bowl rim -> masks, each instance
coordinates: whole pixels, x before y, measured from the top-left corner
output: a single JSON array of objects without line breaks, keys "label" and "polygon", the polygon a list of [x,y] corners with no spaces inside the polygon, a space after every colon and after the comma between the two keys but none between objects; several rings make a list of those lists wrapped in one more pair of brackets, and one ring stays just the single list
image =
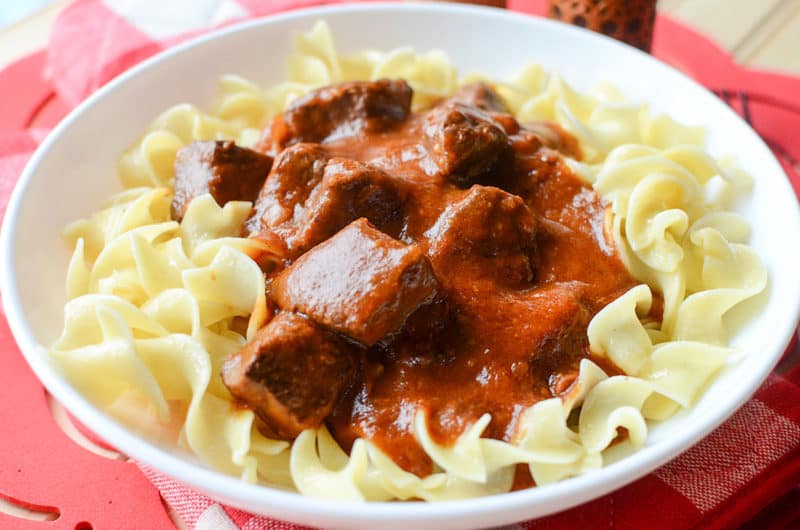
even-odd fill
[{"label": "bowl rim", "polygon": [[[159,63],[192,48],[236,32],[299,18],[323,17],[332,13],[410,11],[438,15],[456,12],[477,14],[503,22],[524,17],[533,28],[559,23],[560,30],[580,37],[608,41],[623,53],[637,53],[646,56],[669,75],[679,75],[699,89],[706,89],[678,70],[636,49],[599,34],[547,19],[494,8],[448,4],[383,2],[305,8],[244,21],[204,34],[161,52],[121,74],[103,86],[74,109],[48,135],[27,163],[10,197],[0,236],[2,263],[0,270],[0,289],[9,326],[24,357],[42,384],[80,420],[98,432],[126,455],[190,486],[234,504],[260,505],[271,512],[287,514],[289,519],[310,515],[335,521],[367,519],[375,520],[436,521],[492,514],[500,520],[504,511],[520,510],[532,505],[551,505],[541,515],[572,507],[630,483],[684,452],[711,432],[743,405],[767,377],[790,341],[800,315],[800,292],[796,306],[788,311],[785,321],[772,327],[775,347],[769,362],[762,363],[752,377],[732,393],[726,407],[720,407],[703,422],[694,423],[668,439],[643,447],[630,456],[587,474],[545,486],[472,499],[425,503],[372,502],[344,504],[338,501],[309,497],[267,486],[247,483],[236,477],[223,474],[181,457],[128,430],[93,405],[66,381],[46,359],[32,333],[21,305],[12,256],[19,215],[26,189],[49,150],[84,112],[130,79]],[[749,131],[754,149],[765,150],[784,176],[783,170],[764,142],[733,110],[717,99],[720,105]],[[782,180],[785,193],[794,193],[787,179]],[[796,208],[796,217],[800,221],[800,208]]]}]

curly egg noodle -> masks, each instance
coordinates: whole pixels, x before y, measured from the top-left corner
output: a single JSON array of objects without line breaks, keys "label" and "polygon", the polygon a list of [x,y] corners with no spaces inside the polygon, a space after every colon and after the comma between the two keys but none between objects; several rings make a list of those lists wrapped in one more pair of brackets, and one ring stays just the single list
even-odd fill
[{"label": "curly egg noodle", "polygon": [[[746,242],[749,224],[732,210],[735,200],[748,190],[750,178],[729,160],[715,160],[703,151],[704,130],[680,125],[668,117],[652,115],[646,105],[628,103],[614,87],[600,86],[585,94],[575,91],[558,76],[532,64],[507,81],[491,81],[520,121],[553,120],[577,137],[586,156],[583,162],[567,160],[572,169],[611,205],[607,226],[629,271],[643,282],[603,308],[589,324],[588,337],[593,354],[607,357],[628,375],[610,377],[589,359],[581,361],[578,379],[563,396],[539,402],[525,412],[512,443],[481,437],[491,418],[486,413],[450,446],[440,446],[428,432],[424,410],[417,411],[414,436],[435,464],[435,471],[424,479],[403,470],[374,444],[359,438],[348,456],[325,428],[304,431],[292,444],[264,437],[254,425],[254,413],[236,405],[218,373],[226,356],[242,347],[267,320],[264,277],[252,257],[264,250],[258,241],[238,237],[252,204],[233,201],[220,208],[209,194],[192,201],[181,224],[169,219],[175,152],[194,140],[231,139],[244,146],[253,145],[266,121],[298,96],[316,87],[344,80],[404,78],[414,87],[414,109],[423,109],[480,75],[459,76],[443,51],[416,54],[411,48],[338,54],[328,26],[322,21],[296,39],[296,51],[289,59],[289,81],[264,89],[234,75],[222,77],[217,104],[207,114],[186,103],[167,109],[120,161],[118,171],[126,191],[112,197],[102,210],[67,227],[66,234],[75,247],[68,270],[64,333],[49,351],[65,375],[88,399],[148,438],[170,445],[181,444],[210,467],[243,479],[295,490],[307,495],[344,500],[457,499],[509,491],[517,464],[527,464],[538,486],[601,467],[620,427],[627,429],[627,445],[640,446],[647,438],[648,420],[662,420],[693,403],[711,378],[732,357],[723,317],[730,308],[765,289],[767,270]],[[650,321],[651,288],[664,295],[663,322]]]}]

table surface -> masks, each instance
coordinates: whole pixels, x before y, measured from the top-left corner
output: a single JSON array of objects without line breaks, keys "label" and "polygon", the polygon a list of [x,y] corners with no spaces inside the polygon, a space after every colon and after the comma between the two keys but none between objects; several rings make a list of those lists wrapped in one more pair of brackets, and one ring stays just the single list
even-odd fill
[{"label": "table surface", "polygon": [[[800,0],[659,0],[659,10],[693,26],[716,41],[723,48],[731,53],[740,64],[760,68],[800,75]],[[0,32],[0,68],[17,59],[44,46],[47,40],[50,26],[60,10],[68,4],[71,0],[57,0],[46,9],[11,26]]]}]

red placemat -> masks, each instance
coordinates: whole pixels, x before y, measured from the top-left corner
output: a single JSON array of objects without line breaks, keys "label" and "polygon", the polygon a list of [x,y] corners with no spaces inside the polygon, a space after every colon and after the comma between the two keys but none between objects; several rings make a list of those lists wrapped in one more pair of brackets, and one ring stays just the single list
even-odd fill
[{"label": "red placemat", "polygon": [[[795,488],[800,476],[800,386],[800,370],[771,378],[750,402],[703,442],[660,470],[621,490],[565,513],[522,525],[527,528],[732,528],[764,511],[748,525],[753,528],[793,528],[800,525],[800,503]],[[137,467],[125,461],[102,458],[79,447],[54,424],[44,391],[19,354],[4,321],[0,317],[0,388],[7,389],[0,403],[0,421],[4,425],[0,448],[0,497],[55,517],[54,521],[34,522],[0,514],[0,528],[116,529],[172,527],[158,490],[191,527],[202,517],[249,528],[278,528],[284,525],[221,506],[145,468],[149,482]],[[800,130],[800,79],[744,69],[706,38],[668,18],[659,17],[653,54],[680,68],[729,102],[770,144],[800,193],[800,143],[790,141]],[[59,95],[45,76],[46,51],[22,59],[0,74],[0,215],[17,175],[38,141],[72,106],[64,100],[75,101],[94,87],[78,80]],[[108,61],[94,82],[98,85],[168,43],[153,44],[142,38],[141,45]],[[285,0],[270,4],[246,0],[251,15],[302,4],[323,3],[311,0]],[[510,1],[511,9],[540,14],[543,2]],[[81,16],[92,7],[92,1],[81,1],[68,15]],[[781,366],[787,367],[800,361],[797,350]],[[763,428],[753,433],[753,425]]]}]

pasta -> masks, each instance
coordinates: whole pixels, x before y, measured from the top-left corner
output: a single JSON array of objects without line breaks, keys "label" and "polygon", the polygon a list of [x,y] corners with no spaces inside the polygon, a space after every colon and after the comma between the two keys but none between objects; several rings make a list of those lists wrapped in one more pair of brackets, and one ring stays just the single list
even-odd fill
[{"label": "pasta", "polygon": [[[611,302],[592,319],[587,333],[592,353],[609,359],[626,374],[609,377],[595,362],[582,360],[578,378],[565,396],[537,402],[523,414],[515,439],[505,442],[481,436],[492,418],[487,414],[465,430],[452,446],[439,445],[428,431],[424,409],[415,412],[414,436],[435,465],[435,472],[423,479],[402,469],[369,440],[357,439],[348,456],[325,428],[304,431],[292,444],[267,438],[256,428],[252,411],[237,406],[218,375],[224,358],[244,345],[267,320],[264,278],[254,258],[271,255],[266,243],[239,237],[241,227],[251,210],[250,202],[230,202],[220,208],[209,194],[192,201],[180,224],[169,217],[174,161],[177,151],[194,140],[233,139],[242,146],[253,146],[267,120],[312,88],[348,79],[406,78],[414,89],[413,108],[422,109],[480,75],[459,76],[447,56],[440,50],[419,54],[410,48],[339,55],[327,24],[320,23],[298,37],[288,62],[289,81],[264,89],[232,74],[220,79],[218,99],[208,114],[186,103],[168,109],[120,159],[118,172],[125,190],[111,198],[102,210],[65,228],[74,249],[67,273],[64,332],[50,350],[53,361],[88,399],[151,438],[179,444],[216,470],[309,495],[349,501],[405,499],[444,500],[502,493],[513,487],[515,465],[527,464],[538,486],[599,468],[622,427],[635,447],[647,439],[648,420],[662,420],[693,403],[717,371],[733,357],[723,317],[728,310],[765,289],[768,272],[747,244],[747,220],[730,211],[752,182],[730,159],[715,160],[703,151],[704,131],[651,113],[647,106],[628,102],[614,87],[602,84],[586,94],[575,91],[559,76],[533,64],[506,81],[491,81],[520,120],[555,120],[578,139],[586,158],[566,162],[611,205],[606,234],[613,239],[628,270],[643,283]],[[663,320],[648,319],[654,289],[664,296]]]}]

